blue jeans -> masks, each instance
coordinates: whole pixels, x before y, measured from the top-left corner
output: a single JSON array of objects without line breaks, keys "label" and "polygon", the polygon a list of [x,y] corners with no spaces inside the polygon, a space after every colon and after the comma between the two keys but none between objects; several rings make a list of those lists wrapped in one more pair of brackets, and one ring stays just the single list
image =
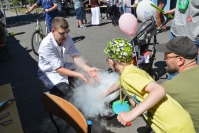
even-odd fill
[{"label": "blue jeans", "polygon": [[[195,40],[197,41],[193,41],[197,47],[199,51],[199,40]],[[197,56],[199,56],[197,52],[196,59],[197,65],[199,63],[198,59],[199,57]]]}]

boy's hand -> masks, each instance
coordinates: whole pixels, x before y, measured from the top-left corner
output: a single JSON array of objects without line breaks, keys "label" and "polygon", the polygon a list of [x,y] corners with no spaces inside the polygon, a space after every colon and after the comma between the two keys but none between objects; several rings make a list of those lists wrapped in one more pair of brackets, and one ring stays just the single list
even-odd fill
[{"label": "boy's hand", "polygon": [[131,113],[129,112],[123,112],[119,113],[119,115],[117,116],[117,120],[123,125],[126,126],[127,124],[128,123],[133,120],[134,120],[132,117]]},{"label": "boy's hand", "polygon": [[85,76],[80,73],[79,73],[77,77],[81,78],[86,84],[88,81],[85,77]]}]

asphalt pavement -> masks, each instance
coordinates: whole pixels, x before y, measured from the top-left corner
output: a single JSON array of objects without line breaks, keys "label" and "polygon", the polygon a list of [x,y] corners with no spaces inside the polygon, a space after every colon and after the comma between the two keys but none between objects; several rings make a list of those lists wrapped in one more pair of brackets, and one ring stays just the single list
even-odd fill
[{"label": "asphalt pavement", "polygon": [[[37,70],[38,56],[34,55],[31,48],[31,36],[35,28],[36,16],[32,14],[27,15],[19,13],[17,17],[15,13],[13,13],[6,11],[7,21],[7,26],[8,32],[13,32],[14,36],[7,37],[7,46],[9,54],[11,59],[9,60],[5,52],[1,50],[0,55],[0,85],[11,83],[13,90],[14,95],[17,100],[17,105],[19,113],[23,128],[26,133],[46,133],[55,132],[55,128],[54,128],[49,120],[48,114],[43,111],[41,99],[41,94],[44,88],[38,78],[37,74]],[[105,20],[105,14],[102,14],[101,25],[99,26],[90,26],[90,14],[87,14],[88,23],[84,25],[87,26],[87,29],[81,29],[76,26],[75,16],[64,16],[69,23],[70,29],[70,35],[73,39],[83,58],[92,66],[94,66],[104,70],[108,70],[108,66],[105,61],[106,57],[103,51],[106,46],[107,42],[114,38],[119,37],[125,38],[130,41],[132,38],[123,34],[120,30],[118,26],[112,26],[111,20]],[[138,117],[135,121],[133,121],[131,127],[125,127],[120,125],[115,118],[104,120],[100,123],[98,120],[94,121],[92,128],[93,133],[137,133],[144,133],[146,129],[146,124],[142,117]],[[154,62],[154,70],[158,74],[159,80],[156,82],[160,83],[165,80],[165,65],[163,61],[163,54],[156,52],[156,58]],[[164,43],[169,40],[169,36],[170,30],[161,33],[157,35],[157,39],[158,43]],[[73,131],[65,131],[70,133]],[[170,24],[168,22],[168,29]]]}]

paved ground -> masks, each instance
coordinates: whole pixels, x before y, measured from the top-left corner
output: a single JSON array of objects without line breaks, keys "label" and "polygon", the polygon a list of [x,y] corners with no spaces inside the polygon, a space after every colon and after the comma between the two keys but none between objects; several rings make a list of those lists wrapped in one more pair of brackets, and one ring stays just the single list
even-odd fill
[{"label": "paved ground", "polygon": [[[32,34],[34,30],[35,22],[35,16],[31,14],[32,15],[21,15],[17,16],[14,14],[6,11],[7,19],[7,26],[9,32],[14,32],[14,36],[8,37],[7,44],[8,49],[11,60],[8,59],[4,51],[1,50],[0,55],[0,85],[11,83],[15,97],[17,100],[17,105],[22,124],[25,132],[31,133],[54,132],[54,128],[50,123],[47,115],[42,108],[41,97],[42,90],[43,88],[37,76],[37,65],[38,57],[33,54],[30,43]],[[114,38],[119,37],[123,37],[129,40],[132,39],[125,35],[120,31],[118,26],[112,26],[110,20],[106,20],[102,19],[102,24],[99,26],[91,26],[87,23],[88,29],[78,29],[75,24],[75,17],[73,16],[66,17],[69,23],[71,31],[70,34],[74,41],[82,56],[90,65],[95,66],[102,69],[107,70],[108,67],[105,61],[106,56],[103,51],[108,41]],[[121,133],[119,132],[128,133],[144,133],[146,124],[141,116],[132,122],[132,126],[128,127],[123,127],[117,122],[115,118],[106,121],[106,126],[101,126],[98,121],[94,121],[94,124],[92,128],[92,133]],[[163,55],[157,52],[154,66],[154,70],[157,71],[158,75],[161,78],[157,81],[160,83],[164,81],[165,75],[165,66],[162,60],[163,59]],[[169,40],[169,31],[159,34],[157,38],[159,43],[163,43]],[[90,23],[89,15],[88,13],[87,18]],[[73,131],[67,131],[69,133]]]}]

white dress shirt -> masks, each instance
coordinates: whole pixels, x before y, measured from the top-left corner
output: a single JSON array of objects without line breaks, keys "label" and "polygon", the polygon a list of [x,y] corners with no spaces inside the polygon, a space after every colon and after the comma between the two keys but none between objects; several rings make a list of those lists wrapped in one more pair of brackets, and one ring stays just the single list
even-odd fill
[{"label": "white dress shirt", "polygon": [[[42,41],[39,48],[38,52],[39,54],[39,60],[38,67],[39,65],[40,74],[39,75],[41,80],[43,80],[43,82],[51,82],[53,83],[49,86],[47,86],[48,89],[52,88],[52,86],[57,84],[61,82],[65,82],[68,83],[68,76],[64,75],[61,75],[58,73],[56,71],[57,68],[62,67],[69,69],[67,65],[67,58],[75,56],[80,54],[75,46],[73,41],[69,35],[67,35],[67,39],[64,41],[62,46],[59,46],[55,40],[52,33],[49,33]],[[48,81],[45,81],[47,77]],[[46,78],[41,78],[44,77]]]}]

